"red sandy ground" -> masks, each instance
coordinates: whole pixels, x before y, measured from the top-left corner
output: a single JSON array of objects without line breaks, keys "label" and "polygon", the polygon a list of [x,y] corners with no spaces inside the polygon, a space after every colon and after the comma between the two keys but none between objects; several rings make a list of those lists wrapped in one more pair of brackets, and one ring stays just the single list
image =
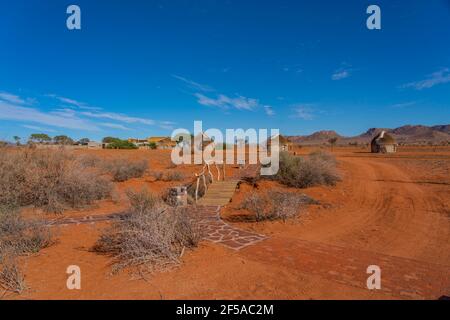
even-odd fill
[{"label": "red sandy ground", "polygon": [[[126,272],[111,276],[110,258],[89,251],[107,222],[91,225],[74,225],[63,227],[58,231],[56,244],[23,261],[27,284],[31,288],[21,296],[8,296],[14,299],[293,299],[434,299],[450,294],[450,148],[405,148],[395,155],[373,155],[360,148],[337,148],[333,151],[337,157],[343,180],[335,187],[318,187],[297,191],[313,197],[322,203],[304,210],[297,219],[286,222],[229,222],[238,227],[267,235],[269,239],[237,252],[208,242],[202,242],[199,248],[184,255],[182,265],[166,272],[153,275],[145,279],[132,280],[133,274]],[[180,182],[154,182],[150,176],[117,184],[118,195],[114,201],[101,201],[96,207],[78,211],[66,211],[64,217],[72,217],[119,212],[128,206],[124,193],[125,188],[145,186],[157,192]],[[151,170],[170,170],[170,153],[160,151],[112,151],[88,151],[106,157],[127,156],[133,158],[149,158]],[[238,221],[241,214],[239,204],[252,188],[244,184],[236,193],[231,204],[222,210],[222,217],[228,221]],[[366,268],[370,265],[380,265],[382,272],[382,290],[369,291],[366,287]],[[69,291],[66,286],[68,265],[79,265],[82,272],[82,290]],[[199,167],[187,166],[178,170],[191,174],[199,171]],[[260,190],[281,186],[265,181],[259,184]],[[300,153],[307,153],[312,149],[302,149]]]}]

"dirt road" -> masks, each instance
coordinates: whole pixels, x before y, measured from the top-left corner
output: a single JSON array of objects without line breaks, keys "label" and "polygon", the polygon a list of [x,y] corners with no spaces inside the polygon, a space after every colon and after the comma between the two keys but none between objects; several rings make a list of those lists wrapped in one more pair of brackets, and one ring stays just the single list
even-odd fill
[{"label": "dirt road", "polygon": [[437,186],[419,183],[402,169],[402,162],[397,160],[392,163],[380,160],[354,157],[340,159],[345,173],[342,189],[333,202],[343,204],[308,222],[301,227],[272,238],[263,244],[246,249],[242,254],[250,259],[299,269],[304,272],[349,285],[363,288],[366,284],[366,268],[370,265],[377,265],[381,267],[383,278],[383,292],[398,297],[427,298],[435,298],[450,292],[450,219],[441,208],[447,207],[450,196],[450,186],[436,187],[448,189],[441,196],[432,190]]}]

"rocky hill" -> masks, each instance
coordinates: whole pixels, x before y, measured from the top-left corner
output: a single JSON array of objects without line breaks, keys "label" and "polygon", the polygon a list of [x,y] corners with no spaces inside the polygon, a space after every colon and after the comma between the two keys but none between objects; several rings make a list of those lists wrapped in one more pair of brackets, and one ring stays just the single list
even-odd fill
[{"label": "rocky hill", "polygon": [[292,136],[288,137],[292,142],[303,145],[318,145],[329,144],[330,139],[335,138],[337,139],[336,145],[363,144],[370,143],[371,139],[377,134],[383,130],[391,134],[399,144],[422,145],[445,145],[450,143],[450,125],[425,126],[421,125],[408,125],[393,129],[387,128],[371,128],[365,132],[357,136],[351,137],[342,136],[334,131],[321,131],[305,136]]}]

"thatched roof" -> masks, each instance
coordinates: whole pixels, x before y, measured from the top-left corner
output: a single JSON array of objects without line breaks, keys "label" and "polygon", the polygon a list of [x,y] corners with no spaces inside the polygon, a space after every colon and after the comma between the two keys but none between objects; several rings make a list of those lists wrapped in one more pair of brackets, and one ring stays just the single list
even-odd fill
[{"label": "thatched roof", "polygon": [[285,145],[293,143],[287,138],[281,135],[275,135],[276,136],[272,136],[269,141],[269,144],[271,144],[271,141],[275,139],[278,136],[279,138],[279,144],[281,145]]},{"label": "thatched roof", "polygon": [[383,144],[396,144],[396,142],[394,138],[390,135],[384,131],[381,131],[380,133],[375,136],[372,140],[372,143]]}]

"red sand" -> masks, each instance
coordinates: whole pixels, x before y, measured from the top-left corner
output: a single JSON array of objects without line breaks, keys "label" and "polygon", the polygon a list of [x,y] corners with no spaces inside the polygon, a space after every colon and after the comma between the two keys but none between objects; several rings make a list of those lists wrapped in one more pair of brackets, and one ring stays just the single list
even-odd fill
[{"label": "red sand", "polygon": [[[412,299],[435,299],[450,292],[450,148],[425,148],[405,149],[393,156],[373,155],[359,148],[335,148],[343,180],[335,187],[317,187],[299,191],[321,201],[322,205],[311,206],[296,219],[286,222],[232,223],[242,228],[270,236],[268,240],[238,252],[203,241],[199,248],[184,255],[182,265],[172,270],[150,276],[145,280],[132,280],[132,274],[125,272],[112,276],[109,258],[89,251],[106,224],[63,226],[57,235],[58,243],[34,256],[23,259],[26,280],[31,289],[21,296],[7,296],[14,299]],[[117,212],[128,207],[124,195],[125,188],[145,186],[158,192],[178,182],[155,182],[149,176],[118,184],[119,201],[101,201],[96,207],[78,211],[65,212],[64,216],[82,216]],[[170,170],[170,153],[160,151],[103,151],[89,151],[109,158],[124,155],[134,158],[149,158],[151,170]],[[382,267],[382,290],[372,292],[366,288],[366,267],[372,264]],[[82,272],[82,289],[71,291],[66,288],[66,268],[70,265],[79,265]],[[225,219],[238,214],[239,203],[252,188],[244,184],[235,195],[231,204],[221,212]],[[199,171],[199,167],[189,166],[180,170],[191,175]],[[261,182],[261,190],[274,187],[274,182]],[[306,153],[312,149],[302,149],[300,153]]]}]

